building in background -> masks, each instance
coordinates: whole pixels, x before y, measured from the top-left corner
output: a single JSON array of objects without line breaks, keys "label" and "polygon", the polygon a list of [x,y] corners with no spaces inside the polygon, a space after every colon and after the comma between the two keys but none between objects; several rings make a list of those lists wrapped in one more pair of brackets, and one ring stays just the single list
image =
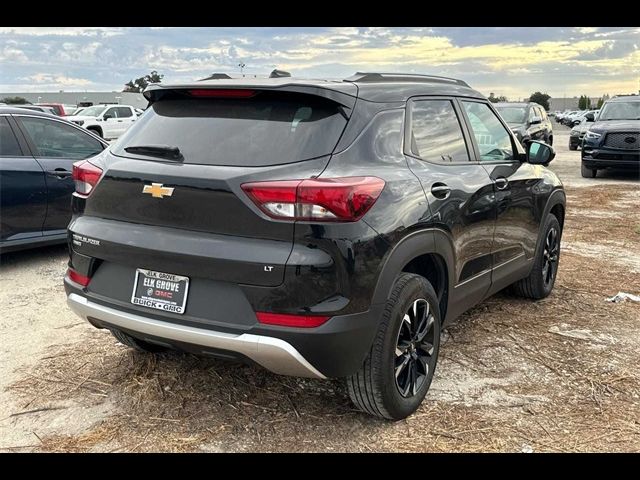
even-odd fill
[{"label": "building in background", "polygon": [[[549,111],[553,112],[554,111],[577,110],[579,109],[578,105],[579,99],[578,95],[573,97],[553,97],[549,99]],[[590,97],[591,106],[595,109],[597,106],[600,97]],[[605,100],[609,97],[605,94],[604,98]]]},{"label": "building in background", "polygon": [[0,93],[0,98],[11,97],[21,97],[34,104],[39,103],[56,103],[78,105],[82,103],[98,104],[101,103],[119,103],[125,105],[130,105],[137,108],[145,109],[148,103],[142,94],[129,92],[62,92],[20,92]]}]

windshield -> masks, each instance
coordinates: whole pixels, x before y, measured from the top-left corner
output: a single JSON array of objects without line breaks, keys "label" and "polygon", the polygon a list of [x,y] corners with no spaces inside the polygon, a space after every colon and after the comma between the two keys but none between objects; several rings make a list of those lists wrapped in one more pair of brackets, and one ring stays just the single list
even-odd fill
[{"label": "windshield", "polygon": [[88,107],[82,111],[82,115],[87,116],[96,117],[100,115],[106,108],[105,106],[99,105],[98,106],[94,106]]},{"label": "windshield", "polygon": [[598,121],[609,120],[636,120],[640,119],[640,101],[631,101],[629,102],[612,102],[604,105],[598,117]]},{"label": "windshield", "polygon": [[310,95],[261,92],[252,99],[169,99],[155,102],[119,140],[113,151],[116,155],[127,156],[145,154],[125,150],[126,148],[165,145],[178,148],[184,158],[184,163],[237,166],[259,166],[283,164],[324,156],[332,152],[346,124],[346,120],[335,103]]},{"label": "windshield", "polygon": [[496,106],[497,111],[498,111],[504,120],[508,123],[525,123],[526,107],[502,107]]}]

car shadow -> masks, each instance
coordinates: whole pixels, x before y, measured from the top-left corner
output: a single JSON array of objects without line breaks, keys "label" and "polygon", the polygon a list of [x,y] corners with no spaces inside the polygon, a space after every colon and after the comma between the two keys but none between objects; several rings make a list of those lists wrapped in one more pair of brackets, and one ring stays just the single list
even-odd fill
[{"label": "car shadow", "polygon": [[54,258],[58,258],[63,259],[68,253],[68,248],[66,244],[62,244],[39,247],[0,254],[0,271],[18,264],[21,266],[35,266],[44,260]]}]

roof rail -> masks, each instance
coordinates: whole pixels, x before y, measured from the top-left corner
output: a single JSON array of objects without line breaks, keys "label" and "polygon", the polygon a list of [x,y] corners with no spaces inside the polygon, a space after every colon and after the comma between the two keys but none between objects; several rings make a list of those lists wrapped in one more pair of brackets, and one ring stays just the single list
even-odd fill
[{"label": "roof rail", "polygon": [[461,80],[447,77],[428,75],[415,74],[397,73],[357,72],[352,76],[345,79],[343,81],[354,82],[358,82],[363,83],[368,82],[372,83],[389,81],[398,82],[413,82],[436,83],[450,83],[470,87],[467,83]]}]

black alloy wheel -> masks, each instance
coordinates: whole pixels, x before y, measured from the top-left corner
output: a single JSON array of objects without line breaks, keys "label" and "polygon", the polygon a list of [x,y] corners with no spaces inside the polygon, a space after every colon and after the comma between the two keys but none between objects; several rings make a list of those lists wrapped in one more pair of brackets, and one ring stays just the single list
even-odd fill
[{"label": "black alloy wheel", "polygon": [[551,228],[546,236],[543,254],[543,263],[542,274],[545,287],[546,289],[553,281],[557,272],[559,253],[559,236],[556,228]]},{"label": "black alloy wheel", "polygon": [[396,343],[394,372],[396,386],[401,395],[406,398],[415,395],[420,389],[428,377],[434,362],[434,347],[435,319],[431,311],[430,305],[426,299],[416,299],[404,315]]}]

